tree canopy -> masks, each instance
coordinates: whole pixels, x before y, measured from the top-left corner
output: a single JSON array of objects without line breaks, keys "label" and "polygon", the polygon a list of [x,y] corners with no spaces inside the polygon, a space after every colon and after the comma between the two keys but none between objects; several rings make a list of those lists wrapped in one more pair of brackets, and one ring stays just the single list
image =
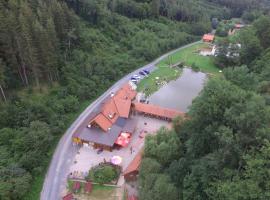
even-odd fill
[{"label": "tree canopy", "polygon": [[[140,199],[150,199],[148,195],[154,194],[155,190],[154,186],[159,177],[169,176],[167,184],[177,188],[176,196],[166,198],[171,200],[178,199],[184,200],[193,199],[201,200],[218,199],[269,199],[269,185],[267,181],[269,173],[268,159],[269,149],[269,123],[270,117],[269,96],[269,61],[270,57],[266,34],[268,30],[269,16],[263,16],[239,33],[239,41],[241,45],[239,62],[231,62],[227,56],[217,59],[223,61],[224,77],[211,78],[199,96],[194,100],[188,113],[189,120],[174,119],[174,130],[160,130],[166,137],[173,138],[177,135],[178,139],[174,139],[175,146],[167,139],[163,139],[159,143],[160,133],[146,140],[145,153],[143,158],[140,175],[140,185],[148,189],[140,189]],[[150,166],[150,163],[159,163],[156,173],[146,176],[145,171]],[[169,148],[166,152],[160,147],[171,146],[177,153],[172,156]],[[266,37],[266,42],[262,45],[263,37]],[[165,162],[158,157],[166,158]],[[147,187],[146,183],[152,186]],[[263,29],[264,24],[267,28]]]},{"label": "tree canopy", "polygon": [[[193,0],[189,1],[181,0],[69,0],[62,1],[58,0],[44,1],[40,0],[0,0],[0,175],[0,199],[27,199],[34,180],[44,175],[56,143],[79,111],[88,103],[96,98],[106,89],[124,75],[165,52],[180,46],[200,39],[202,34],[211,31],[211,22],[213,18],[220,19],[227,19],[238,16],[260,5],[250,0],[233,1]],[[157,144],[147,153],[169,169],[183,169],[186,173],[190,173],[189,160],[182,158],[187,151],[185,143],[190,134],[178,124],[178,128],[171,132],[172,138],[166,137],[164,133],[160,133],[161,140],[150,138],[148,142]],[[268,20],[263,18],[255,23],[256,30],[252,32],[253,40],[247,38],[248,44],[243,53],[250,61],[245,63],[250,71],[259,72],[258,87],[249,88],[254,92],[258,90],[269,104],[268,61],[268,53],[263,51],[268,47],[268,42],[264,43],[262,37],[267,38],[268,29],[264,30],[259,23],[269,24]],[[190,183],[193,179],[187,179],[183,174],[179,174],[178,186],[174,185],[175,177],[169,173],[161,177],[153,175],[153,189],[157,191],[167,185],[165,194],[160,194],[157,199],[168,197],[175,198],[183,193],[178,191],[177,186],[186,187],[182,180],[186,180]],[[245,94],[255,107],[239,104],[240,109],[260,110],[259,101],[262,105],[264,101],[257,97],[250,98]],[[237,77],[229,76],[237,84],[244,80],[252,82],[252,78],[244,78],[245,70]],[[250,52],[253,46],[257,47],[256,61],[250,60]],[[245,140],[242,145],[254,145],[254,134],[249,132],[252,140]],[[251,123],[264,118],[264,111],[261,117],[248,121]],[[237,108],[233,108],[227,115],[237,112]],[[223,129],[228,134],[236,130]],[[264,129],[260,129],[260,135],[266,134]],[[164,167],[160,166],[160,171],[155,173],[162,173]],[[184,131],[179,138],[178,130]],[[242,122],[240,126],[245,126],[241,119],[235,118]],[[260,41],[259,47],[254,42]],[[189,143],[197,143],[191,139]],[[244,117],[248,118],[249,112]],[[188,123],[183,127],[189,127]]]}]

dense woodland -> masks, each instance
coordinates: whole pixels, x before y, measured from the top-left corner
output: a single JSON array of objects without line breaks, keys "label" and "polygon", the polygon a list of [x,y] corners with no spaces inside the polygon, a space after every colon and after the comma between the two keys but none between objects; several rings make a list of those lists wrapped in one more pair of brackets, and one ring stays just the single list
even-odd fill
[{"label": "dense woodland", "polygon": [[[229,63],[222,52],[217,56],[216,61],[223,69],[225,78],[214,78],[210,79],[202,92],[194,101],[188,114],[190,118],[186,120],[179,118],[174,120],[174,130],[161,129],[157,135],[148,137],[146,141],[144,156],[140,172],[140,199],[145,200],[155,199],[160,200],[164,199],[173,200],[177,199],[184,200],[258,200],[270,199],[269,169],[270,163],[270,130],[269,126],[270,114],[270,16],[261,16],[254,20],[252,24],[241,31],[238,38],[235,42],[243,45],[239,51],[239,56]],[[225,43],[233,43],[227,38],[223,38]]]},{"label": "dense woodland", "polygon": [[[83,103],[92,101],[114,82],[127,73],[167,51],[199,39],[202,34],[211,31],[211,19],[226,19],[243,15],[244,13],[257,8],[263,0],[256,4],[251,0],[232,1],[224,0],[90,0],[0,0],[0,199],[7,200],[29,199],[27,195],[32,189],[35,179],[44,175],[55,146],[77,112],[83,108]],[[180,195],[179,188],[187,187],[180,181],[170,180],[169,168],[179,169],[176,161],[173,166],[171,160],[186,159],[187,148],[185,144],[189,137],[178,139],[178,135],[184,136],[178,130],[175,134],[175,146],[180,149],[177,154],[171,155],[170,160],[157,164],[160,168],[159,173],[166,171],[159,179],[171,182],[171,189],[178,191],[176,195]],[[260,109],[255,102],[259,101],[264,106],[264,99],[258,94],[254,95],[257,90],[267,98],[267,82],[260,80],[261,88],[254,87],[253,92],[248,92],[226,82],[229,91],[231,87],[244,93],[248,98],[230,97],[239,101],[249,99],[255,105],[249,109]],[[264,63],[268,60],[267,52],[263,52],[264,42],[258,55],[262,55],[255,64],[247,66],[254,71],[248,76],[254,77],[253,73],[260,74],[263,78]],[[192,163],[188,162],[186,170],[187,174],[192,174]],[[216,181],[214,186],[224,191],[222,183]],[[261,117],[266,121],[267,109],[264,108]],[[210,150],[199,156],[193,153],[198,159],[209,153]],[[196,130],[204,131],[203,127],[197,126]],[[251,72],[243,67],[243,73]],[[198,114],[195,102],[194,113]],[[264,147],[260,151],[266,151],[268,147]],[[242,172],[242,164],[237,171]],[[229,133],[236,130],[226,129]],[[256,65],[261,66],[258,72]],[[243,82],[235,79],[236,83]],[[265,130],[260,129],[262,135]],[[262,127],[260,122],[257,127]],[[192,121],[186,124],[196,123]],[[198,185],[198,190],[202,190]]]}]

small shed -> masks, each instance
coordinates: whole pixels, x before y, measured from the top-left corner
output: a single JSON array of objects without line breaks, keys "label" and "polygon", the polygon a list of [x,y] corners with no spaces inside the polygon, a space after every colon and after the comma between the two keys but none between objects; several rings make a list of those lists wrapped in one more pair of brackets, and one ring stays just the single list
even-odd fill
[{"label": "small shed", "polygon": [[73,185],[72,189],[74,193],[80,192],[79,191],[81,186],[80,182],[76,181],[73,183]]},{"label": "small shed", "polygon": [[66,200],[73,200],[74,198],[73,199],[73,195],[74,194],[70,193],[66,195],[61,199]]},{"label": "small shed", "polygon": [[84,192],[87,193],[91,193],[92,191],[92,187],[93,189],[92,184],[91,182],[86,182],[84,188]]},{"label": "small shed", "polygon": [[201,39],[205,42],[209,42],[210,43],[214,41],[215,36],[212,34],[204,34],[203,38]]},{"label": "small shed", "polygon": [[124,179],[127,181],[133,181],[137,180],[137,177],[139,173],[139,169],[142,157],[141,154],[141,152],[139,152],[132,161],[129,165],[124,172]]},{"label": "small shed", "polygon": [[245,25],[238,23],[237,24],[236,23],[234,27],[236,28],[234,29],[240,29],[244,27]]}]

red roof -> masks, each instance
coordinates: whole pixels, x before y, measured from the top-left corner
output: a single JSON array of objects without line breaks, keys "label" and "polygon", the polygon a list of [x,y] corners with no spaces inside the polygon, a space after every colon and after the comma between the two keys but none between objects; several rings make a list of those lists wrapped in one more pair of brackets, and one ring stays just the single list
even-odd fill
[{"label": "red roof", "polygon": [[142,159],[141,152],[139,152],[128,166],[124,172],[124,175],[128,174],[135,171],[138,171],[140,166],[141,160]]},{"label": "red roof", "polygon": [[134,91],[129,83],[125,84],[116,94],[116,96],[123,99],[127,99],[131,100],[135,98],[137,93],[135,89]]},{"label": "red roof", "polygon": [[62,200],[72,200],[73,199],[73,195],[74,194],[70,193],[68,194],[62,198],[64,199]]},{"label": "red roof", "polygon": [[177,111],[172,109],[162,108],[161,107],[149,104],[139,103],[134,103],[135,109],[137,111],[142,112],[153,115],[160,117],[164,117],[170,119],[172,119],[178,116],[185,116],[185,113]]},{"label": "red roof", "polygon": [[77,181],[73,183],[73,190],[75,191],[79,190],[81,185],[80,186],[80,182]]},{"label": "red roof", "polygon": [[212,42],[213,41],[215,36],[212,34],[204,34],[203,39],[203,41]]},{"label": "red roof", "polygon": [[90,193],[92,190],[92,183],[90,182],[86,182],[85,185],[84,190],[86,193]]},{"label": "red roof", "polygon": [[105,117],[102,113],[101,113],[97,115],[90,123],[94,122],[99,125],[99,127],[103,129],[105,132],[109,130],[108,129],[112,126],[112,124],[109,120],[109,119]]},{"label": "red roof", "polygon": [[102,109],[102,114],[113,124],[115,123],[119,116],[117,108],[115,103],[112,97],[110,100],[106,102]]},{"label": "red roof", "polygon": [[130,117],[129,116],[131,105],[131,100],[125,100],[115,97],[114,100],[118,112],[120,117],[126,118]]},{"label": "red roof", "polygon": [[132,196],[128,196],[128,200],[138,200],[138,197],[134,195],[130,195]]},{"label": "red roof", "polygon": [[134,99],[137,93],[129,84],[125,84],[116,94],[105,103],[100,112],[95,118],[90,121],[90,125],[94,122],[99,125],[100,128],[107,132],[110,127],[116,122],[119,116],[124,118],[128,118],[129,116],[131,104],[131,100]]},{"label": "red roof", "polygon": [[244,27],[244,25],[242,24],[235,24],[235,28],[239,29]]}]

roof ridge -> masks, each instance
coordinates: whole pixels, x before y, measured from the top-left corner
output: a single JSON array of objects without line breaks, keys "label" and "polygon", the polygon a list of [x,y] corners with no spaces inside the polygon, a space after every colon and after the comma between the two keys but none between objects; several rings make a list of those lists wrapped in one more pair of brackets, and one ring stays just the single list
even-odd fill
[{"label": "roof ridge", "polygon": [[115,101],[115,97],[111,97],[113,98],[113,102],[116,108],[118,116],[119,115],[120,117],[120,111],[119,113],[118,107]]}]

